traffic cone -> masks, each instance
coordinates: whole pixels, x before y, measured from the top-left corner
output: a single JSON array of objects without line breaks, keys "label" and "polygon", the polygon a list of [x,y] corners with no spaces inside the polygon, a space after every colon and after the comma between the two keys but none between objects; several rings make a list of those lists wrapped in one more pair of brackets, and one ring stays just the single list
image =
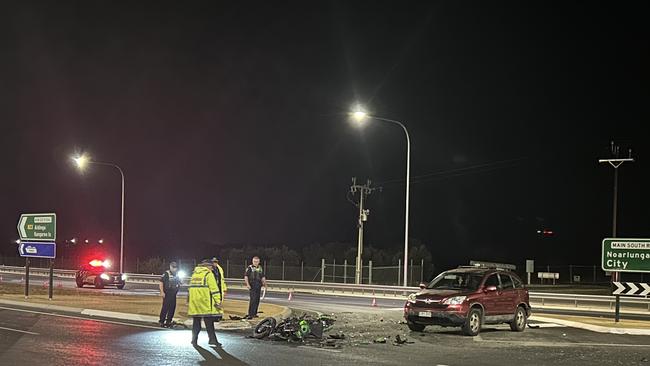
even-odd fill
[{"label": "traffic cone", "polygon": [[3,279],[1,275],[0,276],[0,284],[3,280]]},{"label": "traffic cone", "polygon": [[46,281],[44,281],[43,284],[43,288],[48,288],[49,286],[48,282]]},{"label": "traffic cone", "polygon": [[377,307],[377,304],[374,291],[373,292],[373,296],[371,304],[372,307]]},{"label": "traffic cone", "polygon": [[290,292],[289,290],[288,301],[292,301],[293,294],[291,290]]},{"label": "traffic cone", "polygon": [[60,281],[58,281],[57,284],[57,288],[59,288],[59,289],[63,288],[62,282]]}]

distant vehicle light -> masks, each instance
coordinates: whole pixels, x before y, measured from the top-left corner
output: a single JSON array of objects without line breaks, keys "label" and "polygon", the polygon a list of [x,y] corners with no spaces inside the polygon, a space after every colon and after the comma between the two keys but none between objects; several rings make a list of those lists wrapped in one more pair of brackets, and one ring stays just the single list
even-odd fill
[{"label": "distant vehicle light", "polygon": [[110,280],[110,276],[108,274],[104,273],[103,273],[99,276],[103,279],[106,280]]},{"label": "distant vehicle light", "polygon": [[106,260],[103,262],[103,266],[106,268],[110,268],[111,266],[111,262],[108,260]]},{"label": "distant vehicle light", "polygon": [[186,278],[187,274],[186,275],[185,271],[180,270],[180,272],[179,270],[177,276],[182,279],[185,278]]},{"label": "distant vehicle light", "polygon": [[122,280],[125,281],[126,281],[128,277],[127,276],[126,274],[122,274],[121,277]]}]

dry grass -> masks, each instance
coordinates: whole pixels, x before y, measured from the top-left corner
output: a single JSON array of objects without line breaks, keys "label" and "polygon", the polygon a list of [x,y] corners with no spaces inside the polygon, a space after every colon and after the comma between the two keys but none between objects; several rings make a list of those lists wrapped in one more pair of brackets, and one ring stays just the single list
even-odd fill
[{"label": "dry grass", "polygon": [[[24,299],[24,286],[15,284],[0,283],[0,299],[19,301],[25,301],[31,303],[39,303],[79,308],[121,312],[137,314],[158,316],[161,308],[161,298],[157,296],[125,295],[106,294],[94,291],[62,288],[53,288],[53,300],[48,300],[48,289],[43,287],[41,283],[30,283],[30,294],[29,299]],[[225,320],[229,315],[242,316],[246,315],[248,308],[248,301],[230,300],[227,297],[224,303]],[[187,298],[179,296],[177,300],[176,317],[182,320],[187,319]],[[266,316],[273,316],[282,312],[283,307],[270,304],[260,304],[260,310]]]}]

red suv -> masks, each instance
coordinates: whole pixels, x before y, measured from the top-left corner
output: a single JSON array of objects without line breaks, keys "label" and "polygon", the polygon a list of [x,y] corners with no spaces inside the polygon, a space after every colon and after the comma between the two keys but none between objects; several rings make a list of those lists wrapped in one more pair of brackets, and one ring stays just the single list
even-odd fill
[{"label": "red suv", "polygon": [[461,267],[441,273],[426,286],[422,286],[420,291],[409,296],[404,308],[404,314],[408,327],[413,331],[423,331],[427,325],[454,326],[461,326],[464,334],[474,336],[478,334],[483,324],[489,324],[508,323],[513,331],[524,331],[530,312],[529,295],[520,278],[506,267],[474,265],[467,267]]}]

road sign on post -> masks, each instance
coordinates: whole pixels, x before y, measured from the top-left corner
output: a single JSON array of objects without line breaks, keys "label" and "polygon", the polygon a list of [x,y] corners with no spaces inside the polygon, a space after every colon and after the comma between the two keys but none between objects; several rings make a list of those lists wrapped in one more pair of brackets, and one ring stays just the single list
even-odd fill
[{"label": "road sign on post", "polygon": [[20,217],[17,228],[21,240],[32,241],[56,241],[56,213],[44,213],[42,214],[22,214]]},{"label": "road sign on post", "polygon": [[605,238],[602,243],[602,268],[604,271],[619,272],[650,272],[650,239],[614,238]]},{"label": "road sign on post", "polygon": [[53,242],[21,242],[18,247],[19,255],[22,257],[28,257],[45,258],[54,259],[56,256],[56,244]]}]

